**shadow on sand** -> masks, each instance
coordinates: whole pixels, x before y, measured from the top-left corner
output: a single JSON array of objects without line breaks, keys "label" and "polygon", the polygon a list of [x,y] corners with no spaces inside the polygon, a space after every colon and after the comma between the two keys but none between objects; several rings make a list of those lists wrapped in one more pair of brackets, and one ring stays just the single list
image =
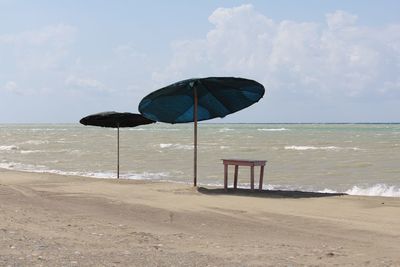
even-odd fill
[{"label": "shadow on sand", "polygon": [[200,187],[196,190],[200,193],[208,195],[230,195],[252,197],[275,198],[312,198],[325,197],[342,196],[348,194],[342,193],[321,193],[315,192],[293,191],[271,190],[261,190],[263,191],[255,190],[253,191],[249,189],[236,189],[230,188],[226,191],[222,188],[210,188]]}]

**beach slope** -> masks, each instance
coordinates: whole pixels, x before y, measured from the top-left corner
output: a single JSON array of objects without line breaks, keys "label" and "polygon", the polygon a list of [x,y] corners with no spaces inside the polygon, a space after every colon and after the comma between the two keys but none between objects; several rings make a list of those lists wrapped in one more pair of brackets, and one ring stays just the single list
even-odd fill
[{"label": "beach slope", "polygon": [[335,265],[344,266],[400,266],[400,198],[366,197],[290,192],[270,192],[254,194],[246,190],[224,193],[221,189],[194,188],[189,185],[157,182],[87,178],[49,174],[29,173],[0,170],[0,266],[300,266],[304,265],[325,266]]}]

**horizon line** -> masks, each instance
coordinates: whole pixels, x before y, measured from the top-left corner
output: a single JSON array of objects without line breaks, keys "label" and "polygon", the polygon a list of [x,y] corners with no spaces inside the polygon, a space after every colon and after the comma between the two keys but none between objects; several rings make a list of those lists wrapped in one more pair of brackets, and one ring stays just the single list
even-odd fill
[{"label": "horizon line", "polygon": [[[205,124],[400,124],[400,122],[211,122],[201,121],[198,123]],[[78,122],[0,122],[0,125],[9,125],[36,124],[81,124]],[[171,124],[172,123],[158,122],[159,123]],[[174,123],[177,124],[188,124],[186,123]]]}]

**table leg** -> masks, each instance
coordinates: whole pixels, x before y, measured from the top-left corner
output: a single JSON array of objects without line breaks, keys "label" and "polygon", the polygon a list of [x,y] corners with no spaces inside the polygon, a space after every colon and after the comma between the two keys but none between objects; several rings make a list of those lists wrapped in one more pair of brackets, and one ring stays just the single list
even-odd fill
[{"label": "table leg", "polygon": [[234,188],[237,189],[238,174],[238,170],[239,166],[237,165],[235,165],[234,180]]},{"label": "table leg", "polygon": [[259,186],[259,190],[262,190],[263,184],[264,167],[265,166],[261,166],[260,169],[260,173]]},{"label": "table leg", "polygon": [[254,166],[251,166],[251,178],[250,176],[251,180],[251,190],[254,190]]},{"label": "table leg", "polygon": [[224,188],[226,192],[227,190],[228,174],[228,165],[226,164],[224,164]]}]

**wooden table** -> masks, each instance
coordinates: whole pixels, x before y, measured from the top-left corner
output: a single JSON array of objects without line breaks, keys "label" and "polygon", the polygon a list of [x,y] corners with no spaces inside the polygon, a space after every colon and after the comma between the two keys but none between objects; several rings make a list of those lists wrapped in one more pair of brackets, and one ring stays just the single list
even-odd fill
[{"label": "wooden table", "polygon": [[238,172],[239,166],[250,166],[250,178],[251,190],[254,190],[254,166],[260,166],[259,191],[260,190],[262,190],[263,182],[264,167],[266,163],[266,160],[255,160],[235,159],[222,159],[224,166],[224,189],[227,190],[228,186],[228,165],[234,165],[235,167],[234,178],[234,186],[235,190],[237,188]]}]

